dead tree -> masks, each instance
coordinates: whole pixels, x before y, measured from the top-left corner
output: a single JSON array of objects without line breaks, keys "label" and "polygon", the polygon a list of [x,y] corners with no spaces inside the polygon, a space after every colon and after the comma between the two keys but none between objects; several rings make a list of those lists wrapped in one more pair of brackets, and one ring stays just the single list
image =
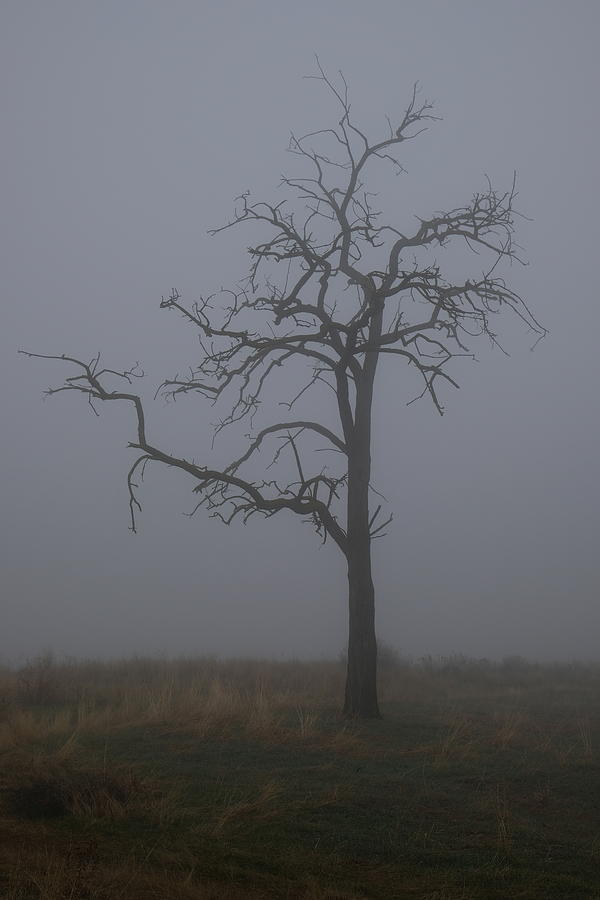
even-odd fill
[{"label": "dead tree", "polygon": [[[332,539],[347,560],[349,595],[349,634],[344,712],[346,716],[379,717],[376,680],[376,642],[370,544],[388,525],[371,493],[372,409],[376,375],[382,357],[393,357],[413,368],[438,413],[443,413],[440,385],[458,386],[450,373],[453,357],[469,355],[472,338],[483,336],[496,343],[492,319],[503,310],[511,310],[538,339],[546,332],[497,270],[502,262],[519,259],[514,237],[516,184],[498,193],[489,182],[464,205],[420,219],[410,233],[384,223],[364,182],[375,162],[402,171],[398,155],[403,143],[417,137],[435,117],[429,102],[419,102],[416,86],[404,115],[394,124],[388,119],[386,133],[373,141],[353,122],[344,76],[335,84],[318,64],[318,78],[340,106],[340,118],[335,127],[291,138],[289,150],[305,169],[296,177],[283,177],[281,186],[295,197],[275,203],[255,202],[248,192],[237,199],[232,221],[211,233],[248,225],[259,229],[262,241],[247,248],[251,261],[248,277],[239,286],[188,305],[176,290],[161,301],[161,308],[178,311],[200,334],[200,359],[187,377],[167,379],[161,387],[172,397],[195,393],[213,403],[227,401],[227,414],[216,430],[247,420],[247,443],[239,458],[218,467],[207,467],[156,446],[148,432],[143,401],[137,393],[115,387],[115,379],[130,386],[142,371],[104,368],[98,355],[90,363],[68,355],[27,354],[64,361],[73,373],[48,394],[69,391],[84,393],[95,412],[95,401],[124,401],[132,405],[138,433],[128,446],[138,453],[128,475],[131,527],[135,532],[139,503],[136,476],[152,461],[183,471],[192,477],[198,504],[226,523],[260,514],[270,517],[286,509],[309,520],[322,540]],[[291,370],[300,360],[306,377],[286,405],[290,410],[313,389],[333,389],[336,423],[302,415],[256,427],[254,419],[282,367]],[[458,241],[489,262],[480,275],[459,282],[446,278],[431,253]],[[269,461],[280,464],[287,453],[295,471],[282,479],[257,480],[243,473],[269,445]],[[337,452],[332,465],[316,465],[315,437]]]}]

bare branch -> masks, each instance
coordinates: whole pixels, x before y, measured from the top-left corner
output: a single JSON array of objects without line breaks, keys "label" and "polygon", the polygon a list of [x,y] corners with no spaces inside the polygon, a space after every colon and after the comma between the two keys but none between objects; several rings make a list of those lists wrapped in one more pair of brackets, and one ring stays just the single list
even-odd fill
[{"label": "bare branch", "polygon": [[[295,362],[307,362],[305,377],[278,402],[289,409],[306,403],[311,391],[325,385],[336,394],[338,425],[320,422],[311,415],[263,424],[246,435],[248,446],[236,459],[217,468],[204,467],[158,448],[147,439],[142,397],[119,388],[144,376],[138,365],[124,371],[101,366],[99,353],[89,362],[65,355],[25,354],[34,357],[60,360],[76,370],[47,394],[75,391],[84,395],[96,415],[98,401],[125,400],[135,408],[137,439],[129,445],[140,453],[127,474],[132,530],[140,507],[136,477],[151,460],[185,471],[196,480],[194,490],[209,513],[225,522],[289,510],[307,517],[324,540],[329,535],[348,554],[350,522],[344,528],[341,502],[356,488],[349,475],[357,448],[366,455],[358,469],[370,484],[368,447],[374,379],[382,355],[399,357],[418,372],[424,387],[419,397],[428,396],[439,413],[443,413],[442,386],[459,387],[450,370],[455,357],[473,356],[468,345],[479,335],[500,346],[492,317],[509,310],[539,339],[547,333],[517,292],[508,287],[500,271],[502,262],[523,261],[515,237],[516,178],[505,192],[496,190],[489,181],[464,205],[420,219],[413,233],[404,233],[393,223],[385,222],[367,182],[371,165],[390,165],[395,173],[404,171],[399,154],[403,143],[414,139],[438,118],[415,84],[403,113],[395,120],[387,116],[381,135],[372,139],[355,121],[343,73],[332,79],[316,57],[316,78],[332,97],[340,114],[336,126],[290,137],[289,153],[304,170],[281,179],[288,196],[275,203],[253,199],[248,191],[237,197],[231,219],[210,232],[213,236],[241,226],[259,230],[248,250],[248,276],[234,288],[224,288],[188,304],[175,289],[161,299],[160,308],[176,311],[198,333],[200,354],[187,373],[164,380],[158,391],[171,400],[193,394],[227,409],[215,426],[215,435],[222,429],[262,415],[264,398],[281,385],[280,370]],[[485,261],[482,273],[458,283],[445,277],[437,260],[422,262],[428,251],[446,248],[458,240]],[[258,483],[240,475],[273,437],[276,443],[267,467],[279,473],[272,480]],[[316,449],[332,449],[348,460],[347,472],[310,471],[310,454]],[[380,505],[371,516],[365,507],[370,538],[379,537],[391,518],[377,526]],[[314,448],[315,437],[325,438],[327,448]],[[295,474],[278,475],[292,461]]]}]

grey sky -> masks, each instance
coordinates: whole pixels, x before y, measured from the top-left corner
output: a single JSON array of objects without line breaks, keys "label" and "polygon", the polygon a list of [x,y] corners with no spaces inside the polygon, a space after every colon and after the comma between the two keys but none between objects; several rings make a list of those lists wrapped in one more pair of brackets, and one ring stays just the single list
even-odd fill
[{"label": "grey sky", "polygon": [[[98,420],[72,395],[41,402],[42,389],[61,380],[60,366],[16,358],[16,348],[90,356],[100,349],[113,366],[140,361],[149,374],[147,390],[194,361],[195,337],[176,316],[158,310],[159,297],[175,286],[189,298],[235,282],[245,272],[248,232],[209,238],[205,231],[229,218],[233,197],[249,187],[257,197],[274,198],[281,171],[292,172],[295,160],[284,153],[289,134],[330,125],[338,112],[318,83],[301,79],[314,70],[314,52],[331,73],[342,68],[350,84],[354,116],[373,132],[405,107],[416,79],[443,119],[406,149],[406,175],[378,180],[385,205],[399,220],[466,203],[486,175],[506,187],[518,170],[520,209],[528,215],[518,235],[531,265],[505,273],[551,333],[531,354],[529,336],[507,325],[509,360],[483,343],[476,347],[479,363],[459,366],[461,391],[445,394],[446,414],[441,420],[426,400],[406,407],[413,387],[403,366],[385,368],[380,381],[375,430],[376,481],[396,515],[388,537],[375,545],[379,634],[408,653],[524,654],[547,658],[598,657],[598,350],[600,308],[594,274],[597,254],[598,61],[596,45],[600,12],[597,2],[353,2],[155,2],[148,0],[43,3],[5,0],[0,11],[2,350],[2,606],[0,660],[20,659],[45,648],[76,655],[167,652],[314,656],[339,652],[347,634],[343,558],[333,546],[322,549],[309,528],[291,517],[227,529],[200,513],[192,521],[181,514],[193,507],[190,482],[155,468],[147,477],[139,535],[129,535],[125,483],[131,422],[127,409],[103,409]],[[175,405],[155,404],[152,428],[174,447],[192,447],[197,459],[210,444],[211,412],[192,397]]]}]

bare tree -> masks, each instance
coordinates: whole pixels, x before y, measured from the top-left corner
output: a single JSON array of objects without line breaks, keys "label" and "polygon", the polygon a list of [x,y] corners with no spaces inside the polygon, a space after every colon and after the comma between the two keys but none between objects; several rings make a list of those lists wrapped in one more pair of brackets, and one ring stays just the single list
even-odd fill
[{"label": "bare tree", "polygon": [[[148,434],[143,401],[138,394],[114,387],[115,377],[130,386],[142,371],[103,368],[98,355],[90,363],[68,355],[26,354],[68,362],[74,372],[48,394],[71,390],[85,394],[93,409],[95,401],[127,401],[133,406],[138,436],[129,444],[138,454],[128,474],[131,527],[135,532],[138,498],[136,476],[151,461],[184,471],[194,479],[198,503],[225,522],[289,510],[310,520],[321,540],[332,539],[347,560],[349,592],[349,635],[344,713],[348,716],[379,717],[376,680],[376,646],[370,545],[388,524],[371,492],[372,408],[376,373],[382,356],[394,356],[411,366],[421,379],[422,391],[443,414],[440,385],[457,385],[449,370],[453,357],[468,355],[471,339],[481,335],[496,343],[492,317],[508,308],[539,338],[546,333],[525,304],[496,271],[500,263],[519,259],[514,237],[515,185],[498,193],[489,182],[463,206],[419,219],[410,234],[382,221],[364,181],[371,165],[380,162],[402,171],[397,154],[403,143],[417,137],[435,117],[430,103],[419,101],[416,85],[401,121],[387,124],[387,133],[373,141],[353,122],[346,81],[330,79],[317,61],[317,77],[334,97],[341,116],[335,127],[291,138],[289,149],[304,167],[304,174],[281,180],[297,201],[255,202],[248,193],[238,198],[232,221],[211,233],[248,225],[259,227],[264,240],[248,248],[251,261],[248,277],[236,288],[187,304],[176,290],[160,306],[178,312],[199,332],[201,355],[188,377],[168,379],[161,387],[171,397],[194,392],[214,403],[226,398],[228,412],[216,430],[247,419],[249,426],[248,443],[238,459],[213,469],[155,446]],[[253,420],[282,366],[297,372],[294,361],[303,362],[304,381],[286,404],[290,411],[309,391],[332,389],[337,424],[302,416],[253,427]],[[445,277],[430,251],[461,241],[467,248],[490,259],[481,275],[459,282]],[[270,446],[270,464],[289,454],[295,474],[261,481],[244,474],[260,452]],[[332,465],[316,465],[315,436],[337,453]]]}]

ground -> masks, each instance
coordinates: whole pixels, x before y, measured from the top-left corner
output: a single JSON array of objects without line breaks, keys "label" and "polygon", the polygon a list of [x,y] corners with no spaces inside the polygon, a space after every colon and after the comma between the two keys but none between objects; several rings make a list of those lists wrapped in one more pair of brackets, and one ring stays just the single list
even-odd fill
[{"label": "ground", "polygon": [[423,898],[428,900],[600,898],[600,666],[543,666],[512,659],[499,664],[455,658],[407,663],[387,652],[381,674],[382,721],[346,722],[337,714],[343,691],[343,667],[340,662],[286,663],[202,660],[135,660],[109,663],[59,662],[45,656],[16,671],[0,671],[0,897],[21,900],[253,898]]}]

